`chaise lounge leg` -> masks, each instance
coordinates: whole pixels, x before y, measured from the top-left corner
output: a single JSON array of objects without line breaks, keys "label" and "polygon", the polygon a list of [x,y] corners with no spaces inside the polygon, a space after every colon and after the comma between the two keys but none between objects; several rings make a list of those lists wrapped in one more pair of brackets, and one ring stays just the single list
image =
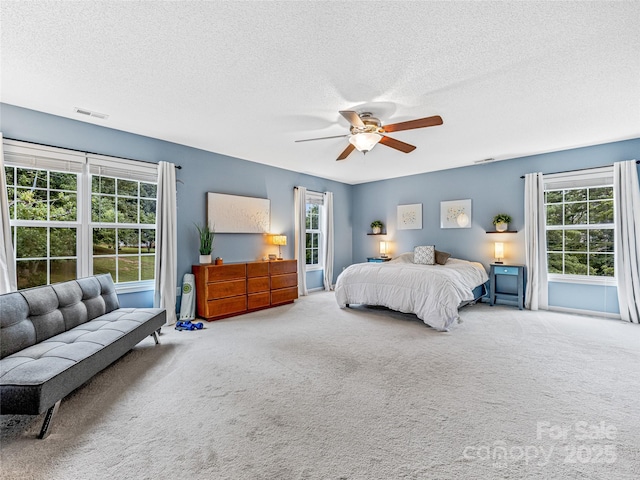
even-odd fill
[{"label": "chaise lounge leg", "polygon": [[153,337],[156,345],[158,345],[160,343],[158,337],[157,331],[154,331],[152,334]]},{"label": "chaise lounge leg", "polygon": [[39,439],[45,439],[49,435],[51,422],[53,418],[57,412],[59,407],[61,403],[61,400],[58,400],[54,405],[47,410],[41,430],[38,436]]}]

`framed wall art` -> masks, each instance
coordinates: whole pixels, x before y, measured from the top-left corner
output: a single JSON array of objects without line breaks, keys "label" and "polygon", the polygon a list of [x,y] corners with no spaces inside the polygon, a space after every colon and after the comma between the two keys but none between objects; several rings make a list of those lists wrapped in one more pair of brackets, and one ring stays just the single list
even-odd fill
[{"label": "framed wall art", "polygon": [[412,204],[408,205],[397,205],[397,230],[422,229],[422,204]]},{"label": "framed wall art", "polygon": [[207,195],[207,215],[209,226],[217,233],[268,233],[270,229],[270,200],[266,199],[208,192]]},{"label": "framed wall art", "polygon": [[471,199],[463,199],[465,200],[442,201],[440,204],[441,228],[471,228],[472,211],[471,206]]}]

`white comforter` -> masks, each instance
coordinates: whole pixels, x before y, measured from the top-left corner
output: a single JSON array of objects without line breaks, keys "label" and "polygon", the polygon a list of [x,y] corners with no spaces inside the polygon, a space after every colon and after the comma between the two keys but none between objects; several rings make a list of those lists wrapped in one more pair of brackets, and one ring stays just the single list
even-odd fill
[{"label": "white comforter", "polygon": [[426,324],[439,330],[448,330],[458,318],[458,307],[464,302],[473,300],[472,290],[487,281],[488,277],[484,267],[480,263],[450,258],[445,265],[419,265],[412,262],[413,255],[404,254],[397,258],[385,263],[364,263],[351,265],[340,274],[335,285],[335,292],[338,305],[343,309],[349,304],[379,305],[405,313],[414,313]]}]

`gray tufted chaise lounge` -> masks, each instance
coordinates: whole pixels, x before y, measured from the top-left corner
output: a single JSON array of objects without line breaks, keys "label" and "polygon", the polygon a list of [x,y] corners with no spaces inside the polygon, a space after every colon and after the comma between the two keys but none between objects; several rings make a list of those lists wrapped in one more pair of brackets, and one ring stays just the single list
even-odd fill
[{"label": "gray tufted chaise lounge", "polygon": [[166,310],[158,308],[120,308],[114,284],[109,273],[0,295],[0,413],[36,415],[47,411],[39,437],[43,438],[48,435],[50,423],[63,398],[122,356],[148,335],[152,335],[158,344],[156,332],[166,322]]}]

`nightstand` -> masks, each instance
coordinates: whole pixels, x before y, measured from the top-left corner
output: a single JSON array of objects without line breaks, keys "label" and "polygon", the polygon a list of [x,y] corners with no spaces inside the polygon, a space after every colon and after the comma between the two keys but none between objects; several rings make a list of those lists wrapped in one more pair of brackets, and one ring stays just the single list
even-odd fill
[{"label": "nightstand", "polygon": [[490,305],[493,306],[498,299],[509,300],[517,302],[519,310],[522,310],[524,305],[524,265],[490,264]]},{"label": "nightstand", "polygon": [[367,262],[372,263],[383,263],[391,260],[391,257],[368,257],[367,260]]}]

